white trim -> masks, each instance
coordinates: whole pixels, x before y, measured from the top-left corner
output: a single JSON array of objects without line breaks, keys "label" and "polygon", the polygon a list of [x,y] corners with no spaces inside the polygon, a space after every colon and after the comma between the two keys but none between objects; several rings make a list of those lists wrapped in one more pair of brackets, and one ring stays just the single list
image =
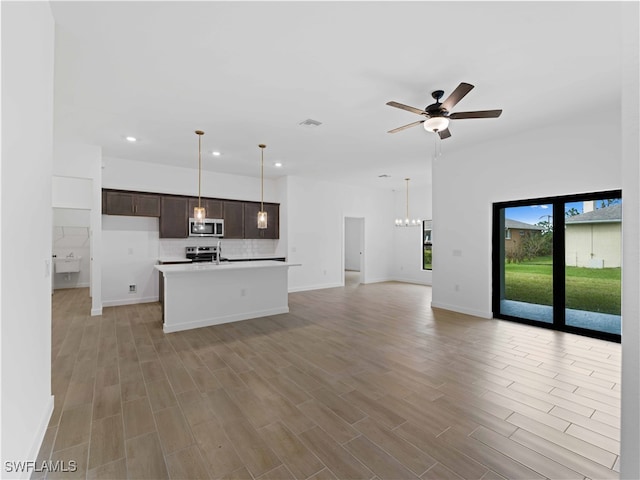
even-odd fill
[{"label": "white trim", "polygon": [[223,317],[217,317],[209,319],[205,319],[168,326],[164,323],[163,328],[164,333],[169,333],[216,325],[238,321],[281,314],[288,313],[290,308],[286,307],[279,307],[272,309],[228,315]]},{"label": "white trim", "polygon": [[482,318],[489,319],[493,318],[493,312],[488,312],[470,309],[465,308],[454,305],[443,304],[436,302],[431,301],[431,307],[455,312],[478,317]]},{"label": "white trim", "polygon": [[54,291],[57,290],[67,289],[80,288],[86,288],[90,287],[90,282],[81,282],[83,283],[78,283],[71,286],[57,286],[57,288],[54,284]]},{"label": "white trim", "polygon": [[327,284],[315,285],[299,287],[290,288],[287,293],[292,293],[306,291],[323,289],[330,288],[342,287],[345,285],[342,283],[330,283],[332,284]]},{"label": "white trim", "polygon": [[151,303],[159,301],[159,297],[136,297],[138,298],[125,299],[105,301],[102,304],[103,307],[130,305],[144,303]]},{"label": "white trim", "polygon": [[102,315],[103,311],[102,307],[93,309],[91,309],[91,316],[98,316]]},{"label": "white trim", "polygon": [[420,281],[414,278],[412,278],[392,277],[391,281],[393,281],[412,284],[428,286],[432,286],[432,282]]},{"label": "white trim", "polygon": [[[32,445],[29,451],[28,460],[36,461],[40,450],[54,410],[54,396],[50,395],[42,418],[33,440]],[[20,473],[19,479],[27,479],[31,477],[32,471],[26,469]]]},{"label": "white trim", "polygon": [[395,281],[390,277],[382,277],[380,278],[375,278],[371,279],[371,278],[366,279],[366,281],[362,281],[361,284],[367,284],[382,283],[391,281]]}]

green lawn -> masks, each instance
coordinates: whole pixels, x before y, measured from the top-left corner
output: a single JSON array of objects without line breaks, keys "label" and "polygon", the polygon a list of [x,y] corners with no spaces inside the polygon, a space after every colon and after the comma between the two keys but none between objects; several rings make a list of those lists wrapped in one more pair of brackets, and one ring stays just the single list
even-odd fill
[{"label": "green lawn", "polygon": [[[621,268],[592,269],[577,267],[566,267],[566,302],[568,308],[620,315],[621,309]],[[551,257],[541,257],[530,261],[519,263],[505,263],[505,299],[545,305],[552,305],[552,270]]]}]

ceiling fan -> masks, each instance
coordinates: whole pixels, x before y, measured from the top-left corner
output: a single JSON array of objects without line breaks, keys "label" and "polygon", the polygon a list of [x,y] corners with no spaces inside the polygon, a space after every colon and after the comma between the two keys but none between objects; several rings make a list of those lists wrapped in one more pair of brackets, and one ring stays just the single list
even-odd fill
[{"label": "ceiling fan", "polygon": [[437,133],[441,139],[449,138],[451,134],[448,128],[449,120],[476,118],[498,118],[501,114],[503,110],[491,110],[467,112],[450,113],[451,109],[475,87],[470,84],[462,82],[447,98],[444,102],[439,102],[444,94],[444,90],[437,90],[432,92],[432,97],[437,101],[428,106],[423,110],[393,101],[386,102],[386,105],[412,112],[426,117],[426,119],[420,120],[388,131],[388,133],[395,133],[419,124],[424,124],[425,130]]}]

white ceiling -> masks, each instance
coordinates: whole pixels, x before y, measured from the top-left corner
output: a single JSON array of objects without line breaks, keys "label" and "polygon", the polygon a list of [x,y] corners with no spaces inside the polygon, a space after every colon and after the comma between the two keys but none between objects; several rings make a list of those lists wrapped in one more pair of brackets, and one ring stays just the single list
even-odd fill
[{"label": "white ceiling", "polygon": [[[476,86],[452,111],[504,109],[499,119],[457,120],[450,125],[452,137],[441,142],[443,154],[539,126],[552,119],[597,114],[602,109],[619,109],[621,56],[618,3],[610,2],[268,2],[55,2],[51,6],[57,25],[56,37],[55,90],[56,135],[102,146],[102,155],[197,168],[197,129],[203,129],[203,169],[259,177],[260,143],[265,143],[265,176],[300,175],[391,189],[405,188],[403,178],[410,175],[413,185],[431,184],[431,159],[437,138],[419,126],[391,135],[387,130],[421,119],[417,115],[384,105],[389,99],[421,108],[432,102],[430,91],[443,88],[446,97],[462,80]],[[308,118],[323,123],[315,129],[298,125]],[[140,138],[136,145],[124,141],[126,134]],[[220,158],[208,155],[214,148],[224,153]],[[283,169],[271,166],[281,160]]]}]

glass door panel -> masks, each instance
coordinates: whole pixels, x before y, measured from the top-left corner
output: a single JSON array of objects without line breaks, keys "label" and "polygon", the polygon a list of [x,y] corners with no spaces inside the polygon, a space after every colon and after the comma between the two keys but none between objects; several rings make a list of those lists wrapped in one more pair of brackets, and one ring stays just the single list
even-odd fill
[{"label": "glass door panel", "polygon": [[553,209],[551,204],[533,204],[531,205],[502,208],[499,213],[502,235],[500,242],[501,253],[500,272],[501,284],[499,310],[500,314],[523,319],[547,323],[554,323],[553,306]]},{"label": "glass door panel", "polygon": [[581,202],[568,202],[564,204],[565,222],[564,234],[565,240],[565,324],[569,326],[617,335],[621,335],[621,264],[622,204],[621,198],[603,198]]}]

